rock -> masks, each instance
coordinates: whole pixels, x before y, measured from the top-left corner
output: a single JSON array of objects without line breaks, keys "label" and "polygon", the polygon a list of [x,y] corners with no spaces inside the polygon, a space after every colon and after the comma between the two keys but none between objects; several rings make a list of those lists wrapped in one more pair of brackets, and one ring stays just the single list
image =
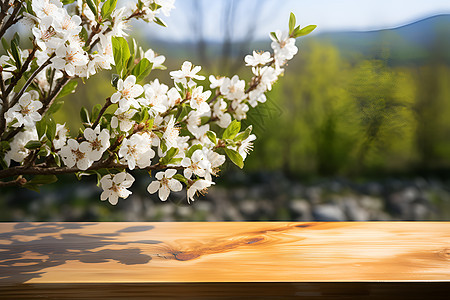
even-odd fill
[{"label": "rock", "polygon": [[312,213],[315,220],[316,221],[345,221],[346,217],[344,213],[337,204],[322,204],[314,207]]},{"label": "rock", "polygon": [[182,219],[186,220],[189,219],[190,216],[192,216],[192,208],[189,206],[179,206],[176,211],[179,216],[183,218]]},{"label": "rock", "polygon": [[313,221],[314,219],[312,215],[311,208],[310,204],[305,200],[303,199],[297,199],[291,201],[289,207],[290,209],[293,213],[294,218],[298,221]]},{"label": "rock", "polygon": [[241,202],[239,206],[241,212],[246,215],[249,216],[250,216],[254,215],[257,211],[258,210],[258,206],[256,202],[252,200],[245,200]]},{"label": "rock", "polygon": [[412,205],[411,214],[412,212],[412,219],[417,221],[426,220],[427,220],[430,213],[431,213],[429,209],[428,209],[426,205],[420,203],[416,203]]},{"label": "rock", "polygon": [[357,201],[353,198],[347,198],[349,197],[342,199],[344,201],[342,201],[345,213],[349,221],[367,221],[370,219],[370,215],[368,211],[359,205]]}]

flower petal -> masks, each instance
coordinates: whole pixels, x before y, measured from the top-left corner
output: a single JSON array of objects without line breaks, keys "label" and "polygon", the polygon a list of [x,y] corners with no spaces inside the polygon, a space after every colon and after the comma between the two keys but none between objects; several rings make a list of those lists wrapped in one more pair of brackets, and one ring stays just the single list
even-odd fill
[{"label": "flower petal", "polygon": [[154,181],[152,182],[151,182],[147,188],[147,190],[150,194],[154,194],[160,187],[160,182],[158,181]]}]

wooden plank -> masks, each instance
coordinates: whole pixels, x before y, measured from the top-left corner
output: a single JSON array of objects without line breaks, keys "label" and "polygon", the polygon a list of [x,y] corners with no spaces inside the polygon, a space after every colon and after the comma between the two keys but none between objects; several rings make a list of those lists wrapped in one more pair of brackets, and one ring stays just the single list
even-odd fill
[{"label": "wooden plank", "polygon": [[138,299],[140,290],[144,296],[153,291],[161,296],[183,291],[185,296],[199,297],[199,293],[210,299],[215,291],[231,297],[248,294],[266,296],[311,294],[326,299],[327,292],[333,298],[357,294],[387,296],[380,291],[394,290],[406,292],[416,297],[430,293],[430,287],[434,291],[449,292],[450,274],[450,222],[327,222],[323,223],[269,222],[233,222],[193,223],[0,223],[0,295],[12,298],[21,298],[19,291],[30,297],[37,291],[60,298],[75,289],[89,293],[104,290],[103,296],[114,291],[120,296],[132,285]]}]

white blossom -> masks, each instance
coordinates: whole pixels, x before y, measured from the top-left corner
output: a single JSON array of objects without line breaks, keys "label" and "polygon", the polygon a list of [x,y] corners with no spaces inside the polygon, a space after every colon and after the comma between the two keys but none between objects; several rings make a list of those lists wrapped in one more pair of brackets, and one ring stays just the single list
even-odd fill
[{"label": "white blossom", "polygon": [[192,87],[195,83],[194,84],[193,79],[198,80],[204,80],[205,78],[204,76],[198,75],[196,74],[201,70],[201,66],[197,66],[193,67],[192,63],[188,61],[185,61],[182,65],[180,70],[170,72],[171,77],[174,81],[176,83],[182,83],[183,85]]},{"label": "white blossom", "polygon": [[87,69],[88,58],[80,48],[71,46],[71,45],[67,46],[63,44],[56,49],[56,56],[51,59],[52,63],[52,66],[56,69],[60,70],[64,70],[69,76],[74,76],[76,73],[75,67],[86,67]]},{"label": "white blossom", "polygon": [[62,124],[57,124],[56,127],[56,132],[55,137],[53,141],[53,145],[56,150],[58,150],[62,148],[66,143],[68,133],[68,129],[65,126],[65,124],[61,125]]},{"label": "white blossom", "polygon": [[158,172],[155,176],[157,180],[151,182],[147,189],[150,194],[154,194],[159,190],[158,195],[161,201],[166,201],[171,191],[177,192],[182,190],[182,184],[178,180],[171,178],[178,172],[174,169],[168,169],[163,172]]},{"label": "white blossom", "polygon": [[213,110],[213,117],[217,118],[217,119],[216,123],[222,128],[227,128],[231,122],[231,115],[225,111],[227,111],[227,104],[223,99],[219,99],[214,103]]},{"label": "white blossom", "polygon": [[286,31],[282,31],[278,30],[274,32],[276,37],[275,39],[272,35],[270,36],[272,40],[271,46],[274,51],[275,55],[275,61],[278,61],[281,66],[286,60],[292,59],[294,55],[298,53],[298,49],[295,45],[295,39],[289,37],[289,33]]},{"label": "white blossom", "polygon": [[253,51],[253,55],[247,55],[244,59],[246,63],[246,66],[252,66],[265,65],[273,60],[270,53],[268,52],[258,53],[255,51]]},{"label": "white blossom", "polygon": [[108,200],[112,205],[116,205],[118,202],[118,198],[126,198],[132,193],[126,189],[132,185],[135,180],[131,175],[125,172],[122,172],[115,175],[110,174],[103,176],[100,182],[103,191],[100,197],[102,201]]},{"label": "white blossom", "polygon": [[4,159],[7,165],[10,166],[11,160],[21,163],[29,154],[30,150],[24,147],[29,141],[39,139],[35,128],[27,128],[26,130],[18,133],[13,139],[10,143],[10,150],[5,154]]},{"label": "white blossom", "polygon": [[210,107],[208,103],[207,102],[208,99],[211,95],[211,91],[207,91],[203,92],[203,88],[204,87],[200,86],[193,89],[190,101],[190,105],[193,109],[197,110],[199,114],[201,114],[206,113],[210,111]]},{"label": "white blossom", "polygon": [[256,138],[257,137],[253,134],[250,134],[245,140],[241,141],[241,143],[237,150],[243,159],[244,160],[245,160],[250,151],[253,150],[253,142]]},{"label": "white blossom", "polygon": [[187,192],[188,202],[196,200],[194,199],[194,195],[197,193],[202,193],[202,194],[206,193],[207,188],[214,184],[214,182],[202,179],[198,179],[200,180],[196,180],[187,190]]},{"label": "white blossom", "polygon": [[139,108],[139,104],[135,98],[139,97],[144,91],[143,87],[136,83],[136,77],[133,75],[129,75],[125,80],[119,79],[117,83],[117,92],[111,96],[111,103],[119,103],[119,107],[124,109],[128,109],[131,107]]},{"label": "white blossom", "polygon": [[19,99],[18,103],[13,106],[6,112],[5,116],[7,123],[11,123],[12,121],[16,120],[18,121],[11,126],[18,127],[22,126],[29,127],[33,127],[37,121],[41,120],[42,116],[38,112],[43,106],[42,102],[36,100],[39,96],[37,92],[33,90],[29,92],[25,92]]},{"label": "white blossom", "polygon": [[155,155],[155,151],[151,147],[151,136],[147,133],[137,133],[128,138],[124,139],[121,146],[119,150],[119,157],[123,158],[128,165],[128,169],[132,170],[136,167],[143,168],[147,167],[151,165],[151,160]]},{"label": "white blossom", "polygon": [[191,158],[187,157],[183,158],[181,165],[185,168],[183,172],[184,176],[189,179],[193,176],[191,175],[194,174],[201,177],[204,177],[207,171],[211,168],[211,164],[208,160],[204,153],[201,149],[198,149],[192,154]]},{"label": "white blossom", "polygon": [[210,83],[210,88],[213,89],[219,87],[223,84],[225,77],[216,77],[212,75],[210,75],[209,78]]},{"label": "white blossom", "polygon": [[58,15],[63,13],[62,4],[60,1],[56,0],[33,0],[31,4],[33,11],[36,15],[39,18],[50,17]]},{"label": "white blossom", "polygon": [[165,60],[165,57],[162,55],[157,55],[152,49],[149,49],[144,53],[144,57],[148,59],[153,65],[152,64],[152,69],[162,68],[160,67],[162,67]]},{"label": "white blossom", "polygon": [[111,128],[115,128],[119,127],[120,131],[124,132],[128,132],[133,126],[136,123],[132,120],[132,118],[138,111],[134,109],[128,109],[118,108],[115,112],[111,119]]},{"label": "white blossom", "polygon": [[245,81],[239,79],[238,75],[234,75],[231,79],[229,78],[225,78],[224,81],[220,87],[220,91],[222,95],[226,98],[230,100],[242,100],[246,97],[245,94]]},{"label": "white blossom", "polygon": [[149,107],[149,115],[154,116],[159,113],[165,112],[167,109],[166,105],[168,101],[167,96],[168,86],[164,84],[159,83],[158,78],[150,84],[144,85],[144,97],[139,99],[139,103],[143,106]]},{"label": "white blossom", "polygon": [[175,8],[174,4],[175,0],[155,0],[155,4],[156,3],[162,7],[160,9],[165,16],[169,16],[170,15],[170,11]]},{"label": "white blossom", "polygon": [[92,160],[90,160],[88,155],[80,150],[80,146],[78,142],[74,139],[69,139],[66,145],[62,147],[59,153],[62,158],[65,165],[70,168],[74,167],[76,165],[77,168],[81,170],[85,170],[89,168],[92,164]]},{"label": "white blossom", "polygon": [[190,112],[189,113],[186,120],[187,125],[187,129],[198,139],[205,134],[210,129],[209,124],[201,125],[201,118],[202,114],[197,111],[194,110]]},{"label": "white blossom", "polygon": [[99,125],[95,129],[89,128],[84,129],[84,136],[86,140],[80,144],[79,149],[86,154],[91,161],[96,161],[100,160],[104,152],[109,148],[110,144],[109,140],[110,136],[109,132],[106,128],[101,131]]},{"label": "white blossom", "polygon": [[166,126],[164,131],[163,138],[165,141],[168,149],[172,148],[173,147],[177,147],[177,138],[179,135],[179,131],[180,131],[179,127],[175,127],[175,118],[172,116]]}]

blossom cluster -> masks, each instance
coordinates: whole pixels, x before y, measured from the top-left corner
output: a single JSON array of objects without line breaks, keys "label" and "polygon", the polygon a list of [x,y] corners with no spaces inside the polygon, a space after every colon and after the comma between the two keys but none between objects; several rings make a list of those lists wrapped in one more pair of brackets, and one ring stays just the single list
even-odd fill
[{"label": "blossom cluster", "polygon": [[[202,68],[186,60],[179,70],[169,72],[174,86],[161,83],[157,79],[143,84],[152,69],[163,68],[165,58],[150,49],[145,51],[125,39],[128,20],[135,18],[161,24],[158,14],[169,15],[174,0],[143,0],[121,8],[115,8],[116,1],[77,1],[66,6],[57,0],[32,0],[25,15],[34,25],[32,32],[35,44],[35,51],[12,51],[1,57],[3,84],[14,84],[11,70],[21,69],[29,60],[27,55],[35,55],[36,66],[29,65],[33,85],[25,86],[17,93],[3,94],[6,88],[2,86],[4,130],[0,135],[3,144],[0,153],[7,168],[28,167],[30,174],[42,174],[76,173],[80,176],[96,174],[103,191],[100,198],[116,205],[119,198],[127,198],[131,193],[128,189],[135,180],[127,170],[141,169],[156,172],[147,189],[150,194],[157,194],[161,201],[166,201],[172,192],[180,192],[186,185],[188,202],[193,201],[196,194],[205,192],[214,183],[213,179],[228,158],[241,169],[256,137],[251,126],[241,130],[241,120],[245,119],[250,108],[266,101],[266,93],[284,72],[285,64],[298,52],[294,37],[302,35],[299,27],[294,29],[291,20],[289,33],[278,31],[271,34],[273,52],[254,52],[244,58],[246,66],[251,67],[252,79],[247,83],[236,75],[231,77],[209,76],[207,81],[205,76],[200,74]],[[110,69],[115,66],[112,83],[116,91],[101,105],[95,106],[90,113],[85,107],[81,112],[82,127],[78,136],[70,136],[65,124],[56,124],[51,115],[56,108],[52,104],[56,95],[49,99],[58,83],[63,92],[69,78],[87,78],[102,69]],[[27,182],[17,176],[16,182],[32,189],[45,181],[42,177]],[[68,85],[70,93],[75,86]]]}]

